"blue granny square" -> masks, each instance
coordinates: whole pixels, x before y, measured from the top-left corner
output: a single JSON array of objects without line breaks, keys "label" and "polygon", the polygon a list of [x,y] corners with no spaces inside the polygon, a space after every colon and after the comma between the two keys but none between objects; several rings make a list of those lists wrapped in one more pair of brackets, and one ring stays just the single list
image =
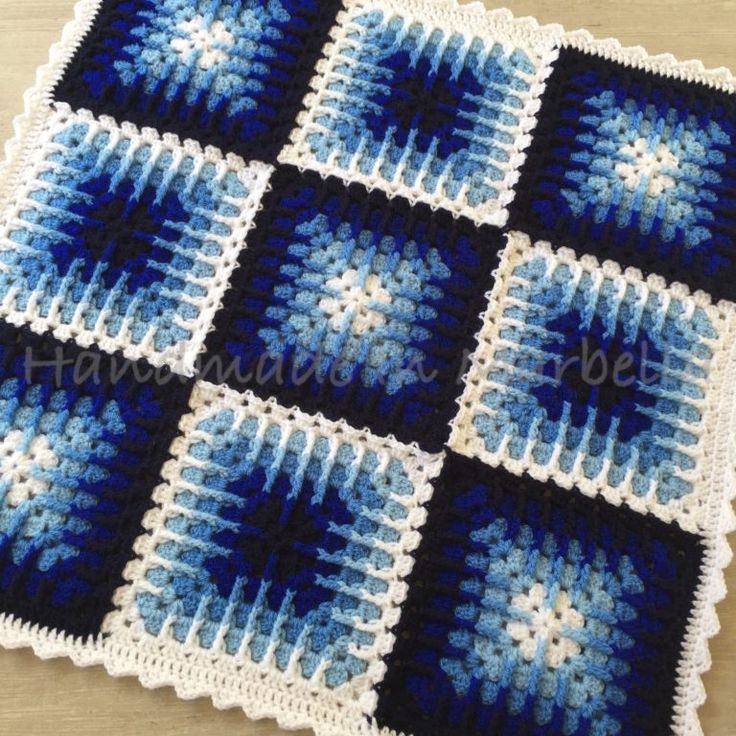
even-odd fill
[{"label": "blue granny square", "polygon": [[698,530],[706,523],[707,449],[715,430],[713,398],[723,392],[721,366],[726,327],[724,316],[705,299],[695,299],[680,291],[668,291],[661,278],[643,281],[630,271],[623,275],[612,262],[601,266],[589,258],[578,261],[568,249],[553,252],[547,243],[530,246],[527,237],[512,233],[504,267],[498,273],[494,312],[486,317],[451,444],[458,452],[542,477],[551,477],[566,486],[577,484],[585,493],[601,493],[614,504],[624,501],[637,510],[654,513],[665,520],[678,519],[687,529]]},{"label": "blue granny square", "polygon": [[438,463],[419,453],[392,454],[386,445],[359,432],[223,389],[201,382],[192,393],[191,413],[184,417],[173,457],[164,472],[168,483],[155,492],[159,510],[129,594],[125,618],[141,629],[140,635],[226,661],[233,659],[290,676],[296,688],[307,686],[359,698],[383,670],[381,658],[389,641],[387,631],[398,619],[394,588],[411,563],[407,554],[418,538],[414,529],[425,518],[421,505],[432,492],[428,477],[438,472]]},{"label": "blue granny square", "polygon": [[103,0],[92,26],[55,91],[55,97],[75,107],[113,116],[117,120],[158,128],[258,160],[274,160],[294,123],[312,71],[338,7],[337,0]]},{"label": "blue granny square", "polygon": [[0,327],[0,609],[33,624],[77,636],[98,634],[104,616],[112,609],[112,593],[122,582],[123,567],[133,556],[132,543],[141,530],[141,523],[181,414],[185,410],[190,386],[182,379],[164,371],[155,375],[147,364],[134,365],[109,358],[95,350],[83,351],[5,324]]},{"label": "blue granny square", "polygon": [[569,48],[561,53],[544,95],[538,125],[521,174],[510,223],[536,237],[640,268],[712,293],[715,298],[736,299],[736,97],[696,83],[687,83],[637,69]]},{"label": "blue granny square", "polygon": [[549,63],[556,54],[548,37],[515,31],[513,23],[495,23],[475,9],[459,10],[443,24],[436,21],[432,2],[414,6],[388,0],[367,0],[351,3],[336,31],[322,75],[313,82],[315,93],[299,129],[292,135],[293,147],[285,149],[280,160],[341,176],[448,209],[488,224],[504,225],[523,148],[527,145]]},{"label": "blue granny square", "polygon": [[663,736],[669,733],[674,703],[676,670],[703,556],[701,541],[673,525],[570,491],[566,492],[450,453],[433,496],[394,649],[387,659],[387,675],[379,686],[378,723],[395,731],[420,736],[517,736],[524,733],[539,736]]},{"label": "blue granny square", "polygon": [[325,181],[317,174],[300,175],[289,166],[276,174],[245,250],[208,343],[207,368],[215,371],[212,380],[227,380],[234,388],[247,386],[260,395],[276,395],[282,403],[368,427],[379,435],[393,434],[402,441],[416,441],[427,451],[438,451],[449,433],[447,423],[454,414],[467,352],[472,348],[501,239],[495,230],[475,227],[470,221],[387,197],[380,192],[368,193],[360,184],[347,187],[334,178]]},{"label": "blue granny square", "polygon": [[180,147],[168,136],[162,139],[150,130],[140,135],[132,126],[116,127],[110,119],[97,120],[89,114],[71,114],[66,106],[51,115],[39,143],[38,158],[23,173],[13,206],[3,223],[6,235],[0,255],[0,313],[16,323],[28,322],[85,345],[98,343],[108,350],[122,349],[129,358],[145,357],[157,365],[168,365],[190,374],[224,290],[270,171],[263,163],[247,166],[234,155],[224,159],[211,149],[204,153],[196,146]]}]

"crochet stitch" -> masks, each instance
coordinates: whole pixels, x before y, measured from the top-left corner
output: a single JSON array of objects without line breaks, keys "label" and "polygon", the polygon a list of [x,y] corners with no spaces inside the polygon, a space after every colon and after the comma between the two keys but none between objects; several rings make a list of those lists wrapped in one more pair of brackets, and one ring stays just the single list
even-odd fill
[{"label": "crochet stitch", "polygon": [[15,322],[25,321],[51,328],[59,338],[73,337],[83,345],[98,344],[123,351],[131,358],[145,357],[157,365],[169,364],[191,374],[208,325],[217,307],[270,171],[261,164],[246,166],[233,158],[226,159],[211,150],[203,154],[195,145],[182,150],[174,139],[137,132],[131,125],[120,129],[107,119],[98,120],[85,113],[73,114],[64,104],[48,120],[39,142],[41,152],[34,167],[25,171],[19,201],[25,204],[1,220],[9,241],[0,254],[0,313]]},{"label": "crochet stitch", "polygon": [[547,243],[530,244],[528,236],[512,233],[473,360],[450,442],[454,450],[543,478],[552,477],[562,485],[604,495],[608,500],[679,521],[686,529],[702,527],[703,501],[697,490],[706,471],[708,433],[713,431],[710,393],[722,391],[722,375],[715,357],[730,334],[728,318],[703,300],[667,290],[659,279],[643,280],[609,262],[599,264],[589,256],[579,261],[567,250],[553,252]]},{"label": "crochet stitch", "polygon": [[378,722],[400,731],[433,735],[450,733],[483,734],[569,734],[668,733],[677,648],[671,644],[681,638],[696,583],[702,551],[696,538],[680,529],[572,492],[563,495],[552,484],[543,484],[449,454],[428,511],[428,521],[409,585],[410,591],[385,679],[379,686]]},{"label": "crochet stitch", "polygon": [[736,195],[736,109],[732,95],[722,95],[705,87],[662,78],[572,49],[562,52],[544,96],[545,110],[539,114],[540,124],[522,171],[512,225],[535,236],[655,273],[732,300],[736,297],[736,267],[734,263]]},{"label": "crochet stitch", "polygon": [[204,383],[196,385],[190,404],[192,412],[181,421],[181,435],[173,447],[174,460],[163,468],[164,483],[153,497],[161,508],[146,519],[153,537],[140,543],[141,564],[132,568],[130,589],[123,591],[125,626],[141,643],[165,636],[174,644],[195,647],[225,659],[246,657],[256,664],[267,664],[289,677],[325,687],[341,700],[360,698],[383,671],[380,656],[386,652],[388,630],[399,621],[394,597],[407,570],[407,554],[419,540],[415,530],[424,520],[422,505],[430,496],[429,479],[439,472],[439,460],[416,452],[392,453],[392,446],[349,429],[243,395]]},{"label": "crochet stitch", "polygon": [[0,644],[104,666],[113,676],[137,675],[146,687],[173,686],[183,698],[201,697],[322,736],[698,736],[698,714],[730,549],[725,536],[735,528],[736,314],[733,265],[736,176],[736,80],[730,73],[676,60],[452,0],[83,0],[28,96],[0,176]]},{"label": "crochet stitch", "polygon": [[325,36],[338,10],[337,0],[235,0],[226,3],[219,0],[106,0],[101,3],[92,28],[55,91],[55,97],[77,108],[91,109],[94,113],[188,137],[244,156],[270,162],[276,157],[289,133]]},{"label": "crochet stitch", "polygon": [[190,389],[188,382],[171,375],[165,385],[133,376],[129,370],[113,376],[110,359],[100,352],[86,353],[87,365],[77,361],[80,350],[8,325],[0,325],[0,607],[6,612],[78,636],[98,633],[104,616],[112,609],[111,594],[122,581],[123,566],[132,556],[131,543],[140,532],[143,514],[150,505],[150,494],[157,481],[159,467],[167,453]]},{"label": "crochet stitch", "polygon": [[365,0],[352,4],[337,27],[320,75],[311,82],[315,93],[308,101],[309,108],[279,160],[358,181],[406,196],[411,200],[437,204],[480,221],[503,226],[521,152],[526,145],[550,62],[556,55],[549,38],[521,39],[512,31],[492,26],[487,34],[471,36],[461,24],[435,23],[418,7],[395,0],[376,2]]},{"label": "crochet stitch", "polygon": [[262,396],[275,395],[284,403],[367,427],[379,434],[391,433],[404,442],[414,441],[428,451],[439,451],[449,432],[447,422],[455,412],[466,351],[472,350],[486,291],[492,284],[491,273],[501,241],[498,233],[419,205],[411,207],[406,203],[310,174],[301,175],[289,167],[277,172],[271,180],[271,192],[264,200],[253,237],[248,242],[210,339],[207,363],[219,368],[230,367],[229,384],[249,386]]}]

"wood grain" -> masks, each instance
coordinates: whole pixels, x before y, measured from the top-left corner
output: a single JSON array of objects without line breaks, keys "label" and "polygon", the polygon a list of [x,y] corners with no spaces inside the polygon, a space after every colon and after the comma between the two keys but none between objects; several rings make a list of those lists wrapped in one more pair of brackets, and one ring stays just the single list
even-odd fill
[{"label": "wood grain", "polygon": [[[98,668],[80,669],[63,660],[43,662],[24,651],[0,651],[0,734],[6,736],[95,736],[107,732],[122,736],[211,736],[222,733],[237,733],[243,736],[279,736],[283,733],[272,722],[249,723],[240,711],[216,711],[207,700],[179,701],[170,689],[147,691],[131,678],[113,679]],[[680,58],[701,58],[707,66],[728,66],[736,71],[736,5],[735,1],[681,0],[515,0],[507,4],[518,15],[534,15],[543,22],[559,22],[570,29],[586,27],[600,37],[614,36],[627,44],[642,44],[652,53],[671,52]],[[46,61],[48,48],[58,37],[65,21],[71,17],[73,0],[0,0],[0,139],[5,140],[11,133],[11,119],[22,110],[22,92],[34,82],[35,67]],[[731,566],[726,577],[735,594],[718,608],[723,630],[712,642],[713,668],[704,678],[709,700],[700,712],[706,736],[736,736],[736,566]]]}]

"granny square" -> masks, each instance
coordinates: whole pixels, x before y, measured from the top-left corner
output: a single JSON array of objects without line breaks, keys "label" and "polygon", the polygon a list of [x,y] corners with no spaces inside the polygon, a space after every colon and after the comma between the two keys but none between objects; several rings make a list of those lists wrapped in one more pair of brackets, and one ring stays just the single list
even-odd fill
[{"label": "granny square", "polygon": [[736,490],[736,76],[591,37],[459,0],[77,0],[74,16],[28,94],[0,171],[0,647],[30,646],[42,657],[64,656],[191,697],[319,736],[703,736],[698,717],[729,562]]},{"label": "granny square", "polygon": [[97,344],[110,351],[121,350],[130,358],[146,357],[154,365],[169,365],[190,374],[224,291],[271,170],[261,163],[248,166],[234,156],[224,158],[212,148],[204,152],[195,144],[180,145],[173,136],[160,137],[150,129],[140,133],[129,123],[118,128],[110,118],[97,119],[88,113],[74,113],[62,105],[45,121],[34,160],[23,172],[9,204],[0,217],[0,315],[16,323],[31,323],[35,329],[50,329],[61,339],[73,338],[83,346]]},{"label": "granny square", "polygon": [[121,584],[124,564],[133,556],[132,543],[141,530],[141,522],[181,414],[185,410],[190,386],[182,379],[164,371],[155,381],[150,366],[118,363],[96,350],[84,351],[3,323],[0,327],[0,610],[34,624],[79,636],[98,635],[103,618],[112,608],[112,593]]},{"label": "granny square", "polygon": [[314,93],[307,98],[307,110],[300,116],[298,129],[279,160],[373,185],[388,192],[449,209],[479,222],[504,225],[524,147],[528,145],[545,79],[557,54],[551,37],[526,33],[512,21],[479,17],[476,9],[454,9],[438,19],[433,15],[434,2],[391,0],[349,0],[312,85]]},{"label": "granny square", "polygon": [[650,736],[669,734],[673,710],[676,668],[703,555],[699,539],[673,525],[572,492],[561,493],[551,485],[449,454],[428,510],[428,520],[412,575],[395,646],[387,660],[387,675],[379,686],[378,724],[394,731],[421,736],[464,734],[471,736],[532,734],[536,736],[633,734]]},{"label": "granny square", "polygon": [[736,97],[700,84],[676,80],[573,49],[563,50],[546,87],[538,126],[524,164],[510,224],[539,238],[629,265],[708,291],[716,298],[736,299]]},{"label": "granny square", "polygon": [[337,180],[286,168],[276,173],[248,243],[208,342],[207,367],[235,388],[246,386],[262,396],[275,395],[281,403],[320,412],[333,419],[344,418],[357,427],[365,426],[382,436],[391,433],[404,442],[415,442],[428,451],[438,451],[450,433],[448,423],[455,412],[467,355],[472,350],[502,239],[491,228],[478,228],[469,221],[374,192],[369,194],[360,184],[347,187]]},{"label": "granny square", "polygon": [[566,488],[574,485],[588,494],[600,493],[613,504],[625,503],[644,513],[649,512],[693,531],[704,526],[708,510],[711,437],[718,431],[719,398],[724,390],[723,346],[731,344],[733,326],[727,314],[712,306],[705,294],[690,296],[685,287],[668,289],[660,277],[643,278],[632,269],[623,272],[611,261],[600,264],[590,255],[578,260],[570,249],[553,252],[548,243],[531,244],[528,236],[512,232],[468,378],[450,444],[457,451],[521,473],[525,471],[543,480],[550,477]]},{"label": "granny square", "polygon": [[291,130],[326,35],[339,7],[337,0],[105,0],[99,4],[92,27],[55,90],[55,99],[104,115],[188,137],[252,159],[273,161]]},{"label": "granny square", "polygon": [[186,652],[190,665],[178,675],[183,681],[207,672],[207,662],[218,662],[226,675],[236,674],[241,683],[275,689],[289,681],[290,696],[318,695],[314,707],[323,707],[320,698],[371,711],[376,697],[370,689],[384,671],[382,657],[394,643],[390,630],[399,620],[399,605],[407,593],[403,579],[411,568],[410,552],[416,547],[431,487],[428,481],[439,473],[441,460],[407,448],[400,449],[342,424],[336,424],[206,383],[198,383],[172,449],[173,458],[163,470],[165,482],[154,494],[156,509],[146,517],[146,533],[135,546],[140,559],[129,571],[130,586],[120,592],[121,613],[110,618],[108,631],[131,640],[137,656],[145,657],[151,647],[162,649],[166,669]]}]

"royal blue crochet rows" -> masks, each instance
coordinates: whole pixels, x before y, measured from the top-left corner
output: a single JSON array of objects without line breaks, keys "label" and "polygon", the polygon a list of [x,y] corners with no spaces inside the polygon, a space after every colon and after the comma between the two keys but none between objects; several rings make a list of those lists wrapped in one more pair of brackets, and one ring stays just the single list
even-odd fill
[{"label": "royal blue crochet rows", "polygon": [[562,51],[546,89],[536,132],[524,165],[510,224],[535,236],[637,267],[710,292],[716,297],[736,298],[736,106],[733,95],[631,69],[575,50]]},{"label": "royal blue crochet rows", "polygon": [[196,641],[203,650],[225,649],[229,656],[245,651],[254,662],[272,661],[279,671],[294,670],[334,690],[364,676],[371,665],[370,653],[387,610],[390,570],[399,563],[402,526],[423,483],[404,459],[396,458],[352,435],[339,438],[325,426],[290,423],[285,412],[269,418],[264,406],[239,407],[237,394],[212,395],[212,387],[197,391],[193,401],[201,405],[191,417],[191,427],[177,457],[179,471],[171,479],[166,535],[158,540],[146,574],[147,587],[139,589],[134,602],[148,632],[157,637],[169,629],[176,642]]},{"label": "royal blue crochet rows", "polygon": [[379,686],[378,723],[402,732],[432,736],[451,734],[514,736],[520,733],[567,736],[668,733],[675,669],[702,554],[697,537],[663,523],[576,493],[561,493],[559,489],[451,454],[437,483],[404,610],[385,680]]},{"label": "royal blue crochet rows", "polygon": [[76,107],[170,132],[252,158],[273,160],[288,136],[326,33],[339,7],[335,0],[237,0],[230,2],[199,0],[104,0],[84,44],[56,89],[56,97]]},{"label": "royal blue crochet rows", "polygon": [[111,609],[111,594],[122,582],[122,571],[135,537],[140,533],[143,514],[150,504],[150,497],[191,388],[184,380],[169,373],[164,385],[147,378],[144,364],[135,375],[131,365],[117,364],[119,380],[111,380],[113,369],[110,359],[95,351],[84,353],[45,337],[5,325],[0,328],[0,534],[0,605],[3,610],[39,624],[82,636],[98,633],[104,615]]},{"label": "royal blue crochet rows", "polygon": [[[713,520],[715,436],[729,408],[716,407],[729,375],[724,367],[736,296],[736,110],[733,95],[563,46],[555,34],[524,37],[510,22],[465,27],[458,8],[444,28],[437,13],[379,0],[101,0],[37,127],[0,223],[0,577],[0,612],[68,634],[123,640],[168,676],[222,684],[237,703],[253,679],[285,709],[315,697],[315,713],[357,714],[354,733],[400,732],[413,736],[665,736],[676,716],[685,639],[709,543],[723,531]],[[592,379],[584,370],[590,358],[620,372]],[[120,353],[142,359],[119,371]]]},{"label": "royal blue crochet rows", "polygon": [[254,234],[242,257],[209,343],[208,365],[230,368],[230,385],[251,387],[256,393],[276,395],[282,402],[373,429],[435,452],[442,447],[460,390],[464,360],[473,343],[500,240],[496,232],[421,206],[413,206],[362,189],[287,168],[275,174]]}]

